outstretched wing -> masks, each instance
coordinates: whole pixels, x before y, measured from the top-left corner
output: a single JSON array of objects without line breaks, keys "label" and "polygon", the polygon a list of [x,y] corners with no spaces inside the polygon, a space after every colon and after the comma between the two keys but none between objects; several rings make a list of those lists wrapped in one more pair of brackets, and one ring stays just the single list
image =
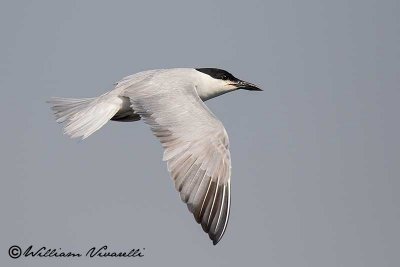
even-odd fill
[{"label": "outstretched wing", "polygon": [[230,185],[231,165],[228,136],[221,122],[211,112],[200,99],[193,85],[172,84],[166,85],[153,78],[147,81],[142,81],[124,90],[123,95],[129,97],[133,108],[151,128],[154,134],[160,141],[164,149],[163,161],[167,161],[168,169],[175,183],[175,187],[180,193],[182,201],[186,203],[189,209],[193,214],[197,222],[201,224],[204,231],[208,233],[214,244],[217,244],[224,234],[229,219],[230,201]]}]

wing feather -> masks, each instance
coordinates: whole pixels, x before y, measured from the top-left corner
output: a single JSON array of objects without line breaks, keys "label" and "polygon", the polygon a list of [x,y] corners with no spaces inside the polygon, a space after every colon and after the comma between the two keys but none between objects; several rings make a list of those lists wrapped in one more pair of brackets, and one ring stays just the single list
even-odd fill
[{"label": "wing feather", "polygon": [[222,124],[211,112],[200,99],[193,85],[189,84],[180,84],[166,85],[162,79],[163,73],[161,72],[157,75],[151,75],[147,78],[140,79],[139,83],[132,83],[125,79],[122,84],[130,85],[124,90],[123,95],[130,98],[133,110],[149,125],[154,134],[160,141],[164,149],[163,161],[167,161],[167,167],[183,202],[187,203],[189,211],[193,214],[196,221],[201,224],[204,231],[208,233],[214,244],[218,243],[224,234],[229,217],[230,203],[230,184],[231,166],[228,136]]}]

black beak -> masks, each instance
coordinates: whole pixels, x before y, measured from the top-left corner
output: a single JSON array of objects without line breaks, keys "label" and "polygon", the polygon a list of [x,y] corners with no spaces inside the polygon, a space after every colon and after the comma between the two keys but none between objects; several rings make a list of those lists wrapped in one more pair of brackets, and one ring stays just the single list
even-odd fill
[{"label": "black beak", "polygon": [[253,91],[263,91],[262,89],[251,83],[239,80],[235,85],[236,85],[238,89],[241,89]]}]

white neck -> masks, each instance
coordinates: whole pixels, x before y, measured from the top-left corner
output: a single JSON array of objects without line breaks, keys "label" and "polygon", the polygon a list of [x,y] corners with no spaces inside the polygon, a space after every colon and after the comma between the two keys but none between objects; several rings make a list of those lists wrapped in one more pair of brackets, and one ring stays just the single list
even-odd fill
[{"label": "white neck", "polygon": [[229,81],[223,80],[215,79],[208,75],[203,73],[196,70],[194,71],[198,72],[196,74],[196,85],[195,83],[197,93],[202,100],[205,101],[210,99],[232,91],[236,90],[236,86],[229,85]]}]

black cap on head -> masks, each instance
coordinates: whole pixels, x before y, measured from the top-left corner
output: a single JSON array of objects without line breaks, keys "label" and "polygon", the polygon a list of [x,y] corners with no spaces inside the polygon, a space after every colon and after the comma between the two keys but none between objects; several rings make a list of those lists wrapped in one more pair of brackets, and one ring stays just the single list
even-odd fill
[{"label": "black cap on head", "polygon": [[202,72],[216,79],[225,80],[236,81],[240,81],[230,73],[224,70],[215,68],[198,68],[197,71]]},{"label": "black cap on head", "polygon": [[235,77],[230,73],[224,70],[215,68],[197,68],[196,70],[200,72],[204,73],[214,78],[215,79],[225,80],[233,82],[234,83],[230,83],[238,88],[236,89],[242,89],[254,91],[263,91],[259,87],[251,83],[243,81]]}]

